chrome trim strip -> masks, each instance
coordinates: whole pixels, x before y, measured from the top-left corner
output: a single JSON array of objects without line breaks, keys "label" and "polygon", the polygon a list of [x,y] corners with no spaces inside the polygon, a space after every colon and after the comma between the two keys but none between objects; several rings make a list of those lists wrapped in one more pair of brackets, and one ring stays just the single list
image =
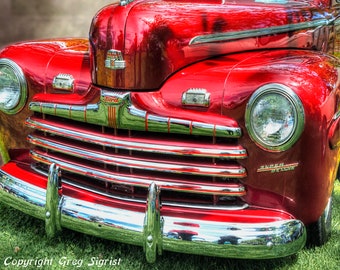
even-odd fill
[{"label": "chrome trim strip", "polygon": [[[45,102],[32,102],[28,105],[30,110],[37,112],[96,125],[110,127],[118,129],[142,131],[151,131],[163,133],[173,133],[189,135],[199,135],[215,137],[236,138],[241,137],[242,133],[240,126],[227,126],[210,123],[200,122],[201,118],[200,113],[195,114],[194,118],[189,120],[176,118],[165,115],[158,115],[136,107],[130,100],[130,93],[113,92],[107,95],[107,91],[101,91],[101,100],[96,104],[81,105],[63,104],[56,104]],[[169,113],[165,111],[162,113],[166,114]]]},{"label": "chrome trim strip", "polygon": [[[97,112],[99,109],[99,105],[97,104],[77,105],[63,104],[49,103],[31,102],[29,105],[31,110],[33,110],[37,112],[44,113],[45,110],[48,110],[52,112],[54,112],[50,114],[54,115],[59,111],[67,111],[67,112],[71,111],[80,112],[84,112],[88,111]],[[72,115],[69,112],[68,115]]]},{"label": "chrome trim strip", "polygon": [[[245,203],[238,205],[215,205],[193,204],[187,204],[175,202],[171,202],[163,200],[162,202],[162,206],[178,207],[183,208],[193,208],[203,210],[228,211],[232,211],[245,209],[249,207],[249,205]],[[79,189],[100,195],[110,198],[126,202],[135,203],[145,203],[145,201],[140,199],[135,198],[121,197],[96,190],[94,190],[85,186],[77,184],[73,182],[70,182],[66,179],[62,179],[62,183],[72,186]],[[34,167],[31,168],[41,175],[49,176],[48,174],[41,170]],[[159,184],[156,180],[154,184]],[[166,188],[162,187],[162,190],[166,190]],[[50,162],[45,164],[50,165]]]},{"label": "chrome trim strip", "polygon": [[230,205],[226,206],[216,205],[210,205],[196,204],[192,204],[188,205],[188,204],[175,203],[166,201],[162,201],[162,206],[168,206],[175,207],[186,208],[188,209],[193,208],[201,210],[224,211],[231,211],[242,210],[247,208],[250,206],[246,203],[243,203],[239,205]]},{"label": "chrome trim strip", "polygon": [[183,146],[173,145],[173,142],[170,142],[158,140],[153,140],[133,138],[127,138],[115,136],[107,136],[101,133],[91,133],[87,130],[80,130],[72,129],[72,127],[60,127],[55,124],[55,122],[49,122],[45,120],[35,119],[34,117],[26,120],[26,125],[32,128],[60,136],[67,137],[78,140],[108,147],[114,147],[119,149],[123,149],[163,154],[211,157],[233,159],[242,159],[247,157],[247,153],[245,149],[238,145],[236,146],[204,145],[192,143],[187,143]]},{"label": "chrome trim strip", "polygon": [[242,178],[246,176],[246,170],[241,166],[228,166],[224,165],[222,166],[210,164],[188,163],[190,162],[177,162],[165,160],[154,160],[156,161],[141,158],[137,158],[130,156],[108,154],[103,151],[96,151],[78,147],[64,143],[43,139],[29,135],[28,139],[30,143],[57,152],[72,156],[106,164],[129,168],[174,173],[196,175],[223,177]]},{"label": "chrome trim strip", "polygon": [[304,22],[292,24],[256,29],[252,29],[240,31],[231,32],[223,33],[218,33],[205,35],[197,36],[191,39],[188,46],[193,45],[202,44],[215,42],[228,41],[240,39],[258,37],[267,35],[271,35],[283,33],[287,32],[303,30],[311,28],[316,28],[324,26],[331,24],[335,20],[327,19],[320,19],[308,22]]},{"label": "chrome trim strip", "polygon": [[245,195],[245,187],[239,184],[215,183],[208,184],[208,183],[179,181],[162,179],[132,176],[127,176],[122,174],[110,172],[105,170],[101,170],[90,167],[83,166],[81,165],[49,156],[48,157],[36,151],[31,151],[31,157],[37,161],[49,165],[56,163],[61,169],[71,173],[75,173],[82,176],[91,176],[96,179],[112,183],[142,187],[147,188],[153,181],[164,190],[176,191],[190,193],[198,193],[215,195],[236,196],[241,196]]},{"label": "chrome trim strip", "polygon": [[128,113],[127,117],[137,117],[137,119],[133,118],[129,121],[136,124],[138,124],[137,120],[142,121],[144,125],[143,128],[134,128],[137,130],[141,130],[157,132],[172,133],[194,135],[212,136],[234,138],[238,138],[242,136],[241,128],[237,127],[232,127],[201,122],[192,120],[188,120],[177,118],[156,115],[140,109],[131,104],[131,105],[127,107]]},{"label": "chrome trim strip", "polygon": [[[158,243],[163,242],[157,245],[161,250],[165,250],[203,255],[237,258],[261,259],[283,257],[288,256],[297,252],[304,247],[306,240],[306,231],[302,222],[294,219],[274,222],[249,224],[243,223],[220,222],[216,220],[208,221],[181,217],[161,216],[164,221],[159,222],[158,213],[162,214],[158,207],[151,215],[151,221],[145,222],[148,214],[103,205],[66,196],[61,194],[62,200],[60,207],[60,222],[61,226],[80,232],[115,241],[143,246],[145,242],[144,225],[149,226],[153,241],[156,235]],[[0,170],[0,198],[2,202],[41,219],[45,219],[46,190],[25,182]],[[152,207],[157,198],[153,199],[153,191],[149,191],[150,202],[148,208]],[[147,248],[146,253],[147,260],[153,261],[153,257]],[[59,208],[55,204],[54,209]]]}]

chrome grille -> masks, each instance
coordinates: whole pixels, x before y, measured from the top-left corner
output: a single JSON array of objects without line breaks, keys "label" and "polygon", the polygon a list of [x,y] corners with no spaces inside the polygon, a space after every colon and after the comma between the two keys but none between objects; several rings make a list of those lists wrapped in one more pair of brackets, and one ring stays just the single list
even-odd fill
[{"label": "chrome grille", "polygon": [[227,209],[237,209],[247,207],[242,201],[242,196],[246,193],[244,186],[238,181],[246,176],[246,170],[236,161],[247,157],[246,150],[238,144],[235,138],[230,139],[224,138],[220,140],[206,136],[184,136],[127,130],[121,130],[72,120],[38,113],[31,117],[25,123],[34,130],[28,137],[28,141],[32,144],[31,155],[33,161],[32,166],[38,172],[44,174],[50,164],[55,163],[61,167],[63,182],[109,196],[126,200],[145,201],[148,186],[154,181],[161,188],[163,205],[179,205],[189,207],[219,207]]}]

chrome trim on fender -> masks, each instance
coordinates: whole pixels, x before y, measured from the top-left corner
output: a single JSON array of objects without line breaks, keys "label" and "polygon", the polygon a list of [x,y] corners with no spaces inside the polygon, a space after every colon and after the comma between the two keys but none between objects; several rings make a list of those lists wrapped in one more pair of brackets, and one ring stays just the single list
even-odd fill
[{"label": "chrome trim on fender", "polygon": [[[292,219],[273,222],[252,224],[244,223],[234,223],[189,219],[183,217],[161,216],[160,203],[156,184],[151,184],[148,197],[149,201],[146,206],[146,213],[139,212],[116,208],[67,196],[60,194],[60,200],[50,200],[51,208],[60,210],[60,216],[56,222],[64,227],[103,238],[141,246],[144,246],[147,260],[153,262],[157,254],[161,254],[162,250],[213,256],[258,259],[284,257],[295,253],[304,247],[306,239],[306,231],[302,222]],[[0,195],[1,201],[26,213],[45,220],[46,193],[58,194],[58,185],[48,185],[48,190],[27,183],[0,170]],[[58,175],[56,166],[50,166],[50,175]]]}]

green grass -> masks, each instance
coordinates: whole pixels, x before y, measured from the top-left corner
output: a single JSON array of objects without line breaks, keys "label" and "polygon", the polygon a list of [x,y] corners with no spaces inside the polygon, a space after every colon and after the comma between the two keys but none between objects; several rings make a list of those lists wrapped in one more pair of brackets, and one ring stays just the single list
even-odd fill
[{"label": "green grass", "polygon": [[[45,266],[37,269],[121,269],[125,270],[134,269],[169,269],[173,270],[213,269],[224,270],[240,269],[244,270],[265,269],[320,269],[327,268],[326,270],[340,269],[340,182],[336,181],[333,211],[333,219],[332,236],[329,242],[321,248],[304,249],[292,257],[270,260],[243,260],[227,259],[181,254],[166,252],[160,256],[155,264],[151,265],[145,262],[144,254],[141,247],[132,246],[104,240],[64,229],[61,235],[51,240],[45,236],[44,223],[40,220],[35,219],[0,203],[0,269],[36,269],[40,260],[46,259]],[[111,260],[112,265],[117,258],[116,265],[101,266],[100,264],[89,266],[92,258],[96,258],[98,263],[105,259]],[[19,260],[31,260],[31,266],[18,266]],[[16,262],[16,265],[5,266],[5,262]]]}]

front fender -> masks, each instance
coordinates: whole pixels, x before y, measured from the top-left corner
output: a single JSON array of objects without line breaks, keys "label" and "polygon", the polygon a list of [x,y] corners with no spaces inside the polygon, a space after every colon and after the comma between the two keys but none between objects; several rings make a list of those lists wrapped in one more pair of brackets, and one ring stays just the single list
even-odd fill
[{"label": "front fender", "polygon": [[[295,50],[277,50],[275,51],[264,51],[260,54],[253,55],[235,65],[227,78],[222,110],[224,114],[230,114],[230,111],[235,112],[235,116],[243,131],[244,135],[241,139],[241,144],[246,147],[250,157],[242,162],[247,169],[248,176],[246,180],[249,195],[246,199],[249,204],[259,204],[264,207],[275,207],[289,212],[307,224],[316,221],[323,211],[331,194],[338,165],[339,150],[334,148],[338,145],[339,137],[339,119],[332,119],[338,110],[339,90],[339,60],[319,52]],[[299,97],[303,105],[305,116],[305,125],[299,140],[288,150],[280,152],[272,152],[261,149],[249,137],[245,126],[244,113],[247,102],[253,93],[260,87],[272,83],[277,83],[285,85],[292,89]],[[272,168],[278,168],[284,167],[290,170],[261,170],[261,168]]]},{"label": "front fender", "polygon": [[[26,140],[29,130],[25,125],[25,119],[33,113],[28,109],[28,105],[33,98],[41,93],[49,95],[55,94],[53,98],[48,98],[56,102],[71,99],[77,100],[82,96],[86,96],[91,82],[90,69],[90,60],[88,50],[88,41],[85,39],[63,39],[61,40],[54,40],[16,43],[5,48],[0,52],[0,58],[6,58],[15,62],[22,70],[26,78],[28,91],[28,96],[25,107],[18,113],[14,115],[8,115],[4,113],[0,112],[0,132],[1,136],[0,143],[1,163],[5,163],[9,158],[8,149],[16,149],[29,148]],[[73,76],[74,80],[74,88],[68,91],[53,88],[53,78],[59,74],[69,74]]]}]

